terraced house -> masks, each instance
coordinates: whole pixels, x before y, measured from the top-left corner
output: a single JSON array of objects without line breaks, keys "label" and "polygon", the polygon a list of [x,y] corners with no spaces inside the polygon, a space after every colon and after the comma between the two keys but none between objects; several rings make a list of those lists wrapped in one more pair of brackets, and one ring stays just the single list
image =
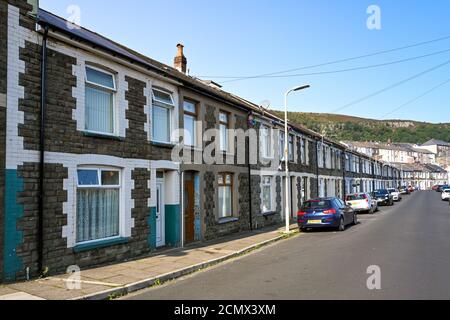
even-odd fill
[{"label": "terraced house", "polygon": [[[61,18],[38,8],[37,1],[0,0],[0,279],[10,281],[63,272],[72,264],[84,268],[144,256],[159,248],[179,246],[278,223],[284,219],[283,211],[289,204],[293,218],[305,199],[320,196],[342,196],[360,184],[347,181],[349,177],[395,184],[393,174],[379,175],[372,169],[377,162],[292,122],[288,135],[273,133],[284,126],[283,121],[252,103],[226,92],[213,82],[200,80],[187,75],[187,60],[180,44],[172,67],[162,64],[88,30],[73,25]],[[283,159],[282,147],[284,139],[289,139],[289,159]],[[359,159],[364,159],[364,172],[354,171],[362,165]],[[290,177],[283,173],[287,162],[290,168]],[[290,193],[292,203],[286,204],[285,193]],[[262,154],[255,162],[251,160],[255,154]],[[289,189],[283,185],[288,178]]]}]

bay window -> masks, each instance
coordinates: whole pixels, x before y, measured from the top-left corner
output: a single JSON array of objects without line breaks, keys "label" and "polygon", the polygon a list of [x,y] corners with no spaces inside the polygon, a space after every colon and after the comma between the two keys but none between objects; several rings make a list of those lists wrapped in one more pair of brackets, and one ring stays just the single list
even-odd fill
[{"label": "bay window", "polygon": [[233,217],[233,175],[229,173],[220,173],[218,176],[218,188],[219,208],[218,206],[219,212],[219,219],[224,218]]},{"label": "bay window", "polygon": [[115,78],[113,74],[91,67],[86,67],[85,96],[85,130],[92,132],[112,135],[116,132],[115,123],[115,117],[114,96],[116,89]]},{"label": "bay window", "polygon": [[152,140],[156,142],[169,143],[171,142],[172,122],[172,114],[175,107],[174,101],[171,93],[163,90],[154,88],[152,91],[153,97],[152,122]]},{"label": "bay window", "polygon": [[187,146],[196,146],[197,136],[196,130],[197,130],[196,124],[197,118],[197,106],[195,103],[185,100],[184,103],[184,144]]},{"label": "bay window", "polygon": [[120,171],[115,169],[89,168],[82,168],[77,171],[77,177],[78,181],[77,185],[76,238],[77,243],[80,243],[111,238],[119,236],[119,222],[121,183]]}]

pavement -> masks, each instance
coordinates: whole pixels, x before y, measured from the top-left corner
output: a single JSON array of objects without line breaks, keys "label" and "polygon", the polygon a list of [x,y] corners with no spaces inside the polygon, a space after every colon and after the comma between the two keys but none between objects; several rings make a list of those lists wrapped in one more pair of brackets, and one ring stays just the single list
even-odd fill
[{"label": "pavement", "polygon": [[[147,258],[92,269],[82,270],[78,277],[63,275],[30,281],[11,284],[0,286],[0,300],[98,300],[115,298],[142,289],[156,285],[160,285],[167,281],[175,279],[240,256],[289,237],[282,232],[285,228],[271,228],[229,236],[215,241],[189,246],[185,248],[178,248],[162,251]],[[293,231],[291,235],[295,235],[297,226],[292,224],[291,228]]]},{"label": "pavement", "polygon": [[[441,201],[439,193],[428,191],[423,191],[404,197],[403,201],[392,207],[382,207],[377,215],[359,215],[360,224],[349,228],[344,232],[336,232],[328,230],[308,232],[265,248],[250,255],[235,259],[202,272],[184,277],[164,285],[140,291],[122,298],[130,299],[157,300],[161,299],[190,300],[204,299],[221,300],[273,300],[284,299],[291,300],[304,299],[345,300],[350,299],[363,300],[394,299],[407,300],[450,299],[450,240],[450,207],[448,203]],[[380,288],[369,290],[367,283],[375,274],[379,280]],[[377,282],[369,281],[370,285]]]}]

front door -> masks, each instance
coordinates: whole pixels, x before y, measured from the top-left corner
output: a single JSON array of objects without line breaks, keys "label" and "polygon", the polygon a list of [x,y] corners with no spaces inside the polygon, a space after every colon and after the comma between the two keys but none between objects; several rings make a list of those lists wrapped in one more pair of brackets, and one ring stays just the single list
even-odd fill
[{"label": "front door", "polygon": [[157,247],[165,246],[165,207],[164,202],[165,204],[164,197],[164,181],[158,181],[156,185],[156,239],[156,243]]},{"label": "front door", "polygon": [[184,190],[185,190],[184,204],[185,208],[184,212],[185,228],[185,242],[190,243],[194,242],[195,238],[195,188],[193,176],[191,175],[189,180],[185,180],[185,186]]}]

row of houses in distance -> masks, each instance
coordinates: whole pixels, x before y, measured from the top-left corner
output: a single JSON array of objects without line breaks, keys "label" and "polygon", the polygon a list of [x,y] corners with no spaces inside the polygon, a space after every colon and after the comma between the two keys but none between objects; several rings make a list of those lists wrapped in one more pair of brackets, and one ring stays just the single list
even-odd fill
[{"label": "row of houses in distance", "polygon": [[[186,75],[187,61],[181,44],[172,67],[158,62],[86,29],[75,26],[55,15],[38,8],[37,1],[0,0],[0,204],[0,278],[7,281],[63,272],[72,264],[84,268],[145,256],[162,248],[179,246],[280,223],[284,218],[284,209],[290,205],[293,218],[305,199],[329,196],[343,197],[348,193],[398,186],[401,181],[400,170],[395,166],[366,155],[294,123],[289,123],[289,132],[283,132],[285,122],[255,104],[222,90],[219,85]],[[289,146],[288,159],[284,159],[283,145],[286,138]],[[286,203],[284,194],[291,193],[291,203]],[[287,178],[284,169],[287,164],[291,173]],[[286,178],[290,189],[285,191]]]},{"label": "row of houses in distance", "polygon": [[406,143],[391,143],[346,141],[341,142],[351,149],[365,154],[378,160],[389,163],[397,168],[401,171],[402,179],[402,184],[418,187],[423,190],[431,188],[436,185],[450,184],[450,143],[437,140],[430,140],[421,145]]}]

